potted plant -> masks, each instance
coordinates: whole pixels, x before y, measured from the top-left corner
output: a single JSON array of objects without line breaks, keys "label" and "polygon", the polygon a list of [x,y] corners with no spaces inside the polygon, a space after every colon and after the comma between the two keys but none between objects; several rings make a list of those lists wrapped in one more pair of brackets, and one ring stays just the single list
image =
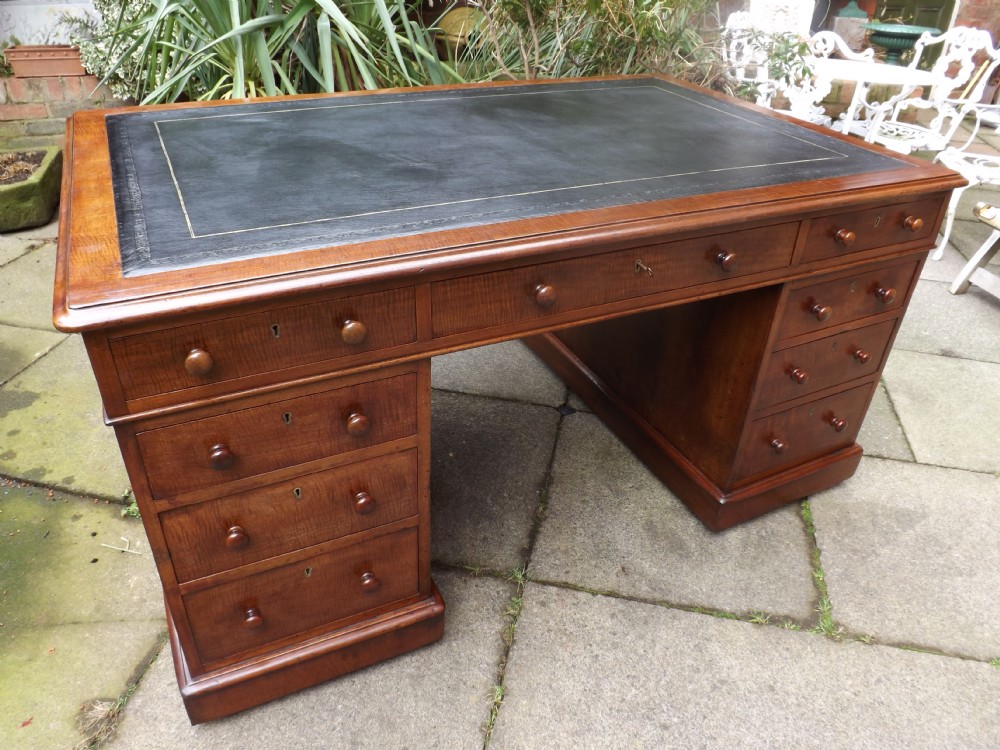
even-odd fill
[{"label": "potted plant", "polygon": [[19,151],[0,152],[0,232],[9,232],[44,224],[50,221],[58,203],[62,169],[62,150],[56,146]]}]

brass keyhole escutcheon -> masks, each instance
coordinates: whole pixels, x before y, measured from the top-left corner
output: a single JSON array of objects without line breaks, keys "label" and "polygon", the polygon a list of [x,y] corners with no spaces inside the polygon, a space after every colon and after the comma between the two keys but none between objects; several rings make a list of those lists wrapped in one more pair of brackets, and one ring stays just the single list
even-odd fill
[{"label": "brass keyhole escutcheon", "polygon": [[292,422],[292,416],[291,412],[285,412],[282,416],[283,423],[289,426]]},{"label": "brass keyhole escutcheon", "polygon": [[311,567],[306,567],[304,570],[304,576],[307,578],[311,577],[312,573],[313,572]]},{"label": "brass keyhole escutcheon", "polygon": [[293,495],[296,500],[301,499],[303,494],[301,488],[297,487],[293,488]]},{"label": "brass keyhole escutcheon", "polygon": [[280,338],[280,326],[277,324],[271,324],[270,328],[273,338]]}]

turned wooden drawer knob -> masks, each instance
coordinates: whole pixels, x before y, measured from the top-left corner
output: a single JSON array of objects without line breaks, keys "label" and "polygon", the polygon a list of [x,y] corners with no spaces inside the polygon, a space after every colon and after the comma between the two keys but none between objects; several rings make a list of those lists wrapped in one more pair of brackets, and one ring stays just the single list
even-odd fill
[{"label": "turned wooden drawer knob", "polygon": [[534,287],[532,293],[536,304],[543,308],[549,308],[553,306],[558,299],[558,295],[556,290],[553,286],[545,284],[539,284]]},{"label": "turned wooden drawer knob", "polygon": [[715,260],[717,264],[722,270],[727,272],[731,270],[735,267],[737,261],[737,257],[735,253],[723,251],[719,251],[715,256]]},{"label": "turned wooden drawer knob", "polygon": [[880,287],[875,290],[875,295],[883,304],[890,304],[896,300],[897,292],[895,288],[884,288]]},{"label": "turned wooden drawer knob", "polygon": [[831,317],[833,312],[831,307],[818,304],[814,304],[810,309],[811,314],[820,322],[827,321]]},{"label": "turned wooden drawer knob", "polygon": [[354,508],[357,513],[361,515],[367,515],[374,511],[376,503],[374,499],[364,490],[357,492],[354,496]]},{"label": "turned wooden drawer knob", "polygon": [[209,461],[212,468],[218,470],[224,470],[230,468],[234,464],[235,456],[227,445],[219,443],[213,446],[210,450]]},{"label": "turned wooden drawer knob", "polygon": [[245,611],[243,625],[246,629],[255,630],[263,626],[264,620],[259,611],[255,608],[247,608]]},{"label": "turned wooden drawer knob", "polygon": [[212,369],[214,365],[214,361],[210,353],[204,350],[197,348],[193,348],[186,357],[184,363],[184,367],[187,373],[193,377],[199,377],[207,375]]},{"label": "turned wooden drawer knob", "polygon": [[365,341],[367,334],[366,326],[360,321],[348,319],[342,325],[340,331],[342,339],[345,344],[353,346],[360,345]]},{"label": "turned wooden drawer knob", "polygon": [[359,412],[352,412],[347,419],[347,432],[354,437],[361,437],[366,435],[370,432],[371,426],[370,419],[365,415]]},{"label": "turned wooden drawer knob", "polygon": [[829,421],[830,425],[834,428],[835,432],[842,432],[848,426],[848,422],[844,419],[833,416]]},{"label": "turned wooden drawer knob", "polygon": [[801,385],[806,383],[809,378],[808,372],[800,368],[796,367],[791,369],[788,373],[792,380]]},{"label": "turned wooden drawer knob", "polygon": [[787,446],[784,442],[777,438],[771,439],[770,445],[775,454],[781,455],[785,453],[787,449]]},{"label": "turned wooden drawer knob", "polygon": [[903,226],[913,232],[918,232],[924,227],[924,222],[922,218],[909,215],[903,221]]},{"label": "turned wooden drawer knob", "polygon": [[231,550],[237,550],[245,548],[249,542],[249,538],[244,529],[238,525],[234,525],[228,529],[227,535],[225,541],[226,546]]},{"label": "turned wooden drawer knob", "polygon": [[834,234],[835,241],[839,244],[846,247],[852,245],[856,240],[856,234],[855,232],[845,228],[841,228]]},{"label": "turned wooden drawer knob", "polygon": [[361,577],[361,588],[364,593],[371,593],[377,591],[380,587],[381,584],[378,578],[371,572],[364,572]]},{"label": "turned wooden drawer knob", "polygon": [[855,360],[861,364],[865,364],[869,362],[871,358],[871,353],[859,348],[854,351],[852,356]]}]

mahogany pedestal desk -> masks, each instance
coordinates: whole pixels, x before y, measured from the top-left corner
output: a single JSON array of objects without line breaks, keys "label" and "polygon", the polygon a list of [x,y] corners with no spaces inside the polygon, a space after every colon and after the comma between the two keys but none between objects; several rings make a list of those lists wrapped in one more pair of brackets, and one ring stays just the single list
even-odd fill
[{"label": "mahogany pedestal desk", "polygon": [[76,113],[68,129],[54,311],[57,328],[82,332],[110,423],[117,435],[162,582],[178,682],[192,722],[211,720],[430,643],[442,635],[444,605],[431,579],[429,515],[430,356],[522,336],[709,527],[718,530],[832,485],[852,475],[862,454],[855,440],[915,282],[958,177],[938,166],[895,155],[691,86],[656,76],[457,87]]}]

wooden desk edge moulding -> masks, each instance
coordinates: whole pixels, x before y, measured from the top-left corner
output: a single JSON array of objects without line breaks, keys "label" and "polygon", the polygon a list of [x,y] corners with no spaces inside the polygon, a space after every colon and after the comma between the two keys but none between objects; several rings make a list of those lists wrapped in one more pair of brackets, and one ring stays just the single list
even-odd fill
[{"label": "wooden desk edge moulding", "polygon": [[[940,166],[895,154],[660,75],[553,82],[510,83],[80,112],[68,124],[53,311],[57,328],[82,333],[110,424],[117,436],[162,583],[178,683],[192,723],[219,718],[431,643],[443,634],[444,605],[430,570],[430,357],[521,337],[711,530],[722,530],[852,476],[863,453],[855,440],[918,277],[959,177]],[[299,159],[292,134],[275,154],[253,139],[280,116],[326,132],[327,117],[349,128],[400,127],[390,113],[406,109],[410,118],[458,111],[481,125],[517,119],[552,152],[524,157],[551,164],[535,173],[516,160],[523,145],[474,158],[516,164],[494,176],[455,177],[464,144],[432,154],[390,153],[407,182],[379,188],[378,155],[351,156],[359,142],[322,149],[321,164],[345,177],[324,205],[313,176],[269,186],[273,215],[251,204],[245,180],[271,163]],[[253,146],[220,188],[198,147],[224,148],[227,127]],[[591,158],[558,151],[564,141],[592,137],[617,141]],[[758,154],[742,155],[714,138],[760,143]],[[632,115],[629,145],[617,128]]]}]

